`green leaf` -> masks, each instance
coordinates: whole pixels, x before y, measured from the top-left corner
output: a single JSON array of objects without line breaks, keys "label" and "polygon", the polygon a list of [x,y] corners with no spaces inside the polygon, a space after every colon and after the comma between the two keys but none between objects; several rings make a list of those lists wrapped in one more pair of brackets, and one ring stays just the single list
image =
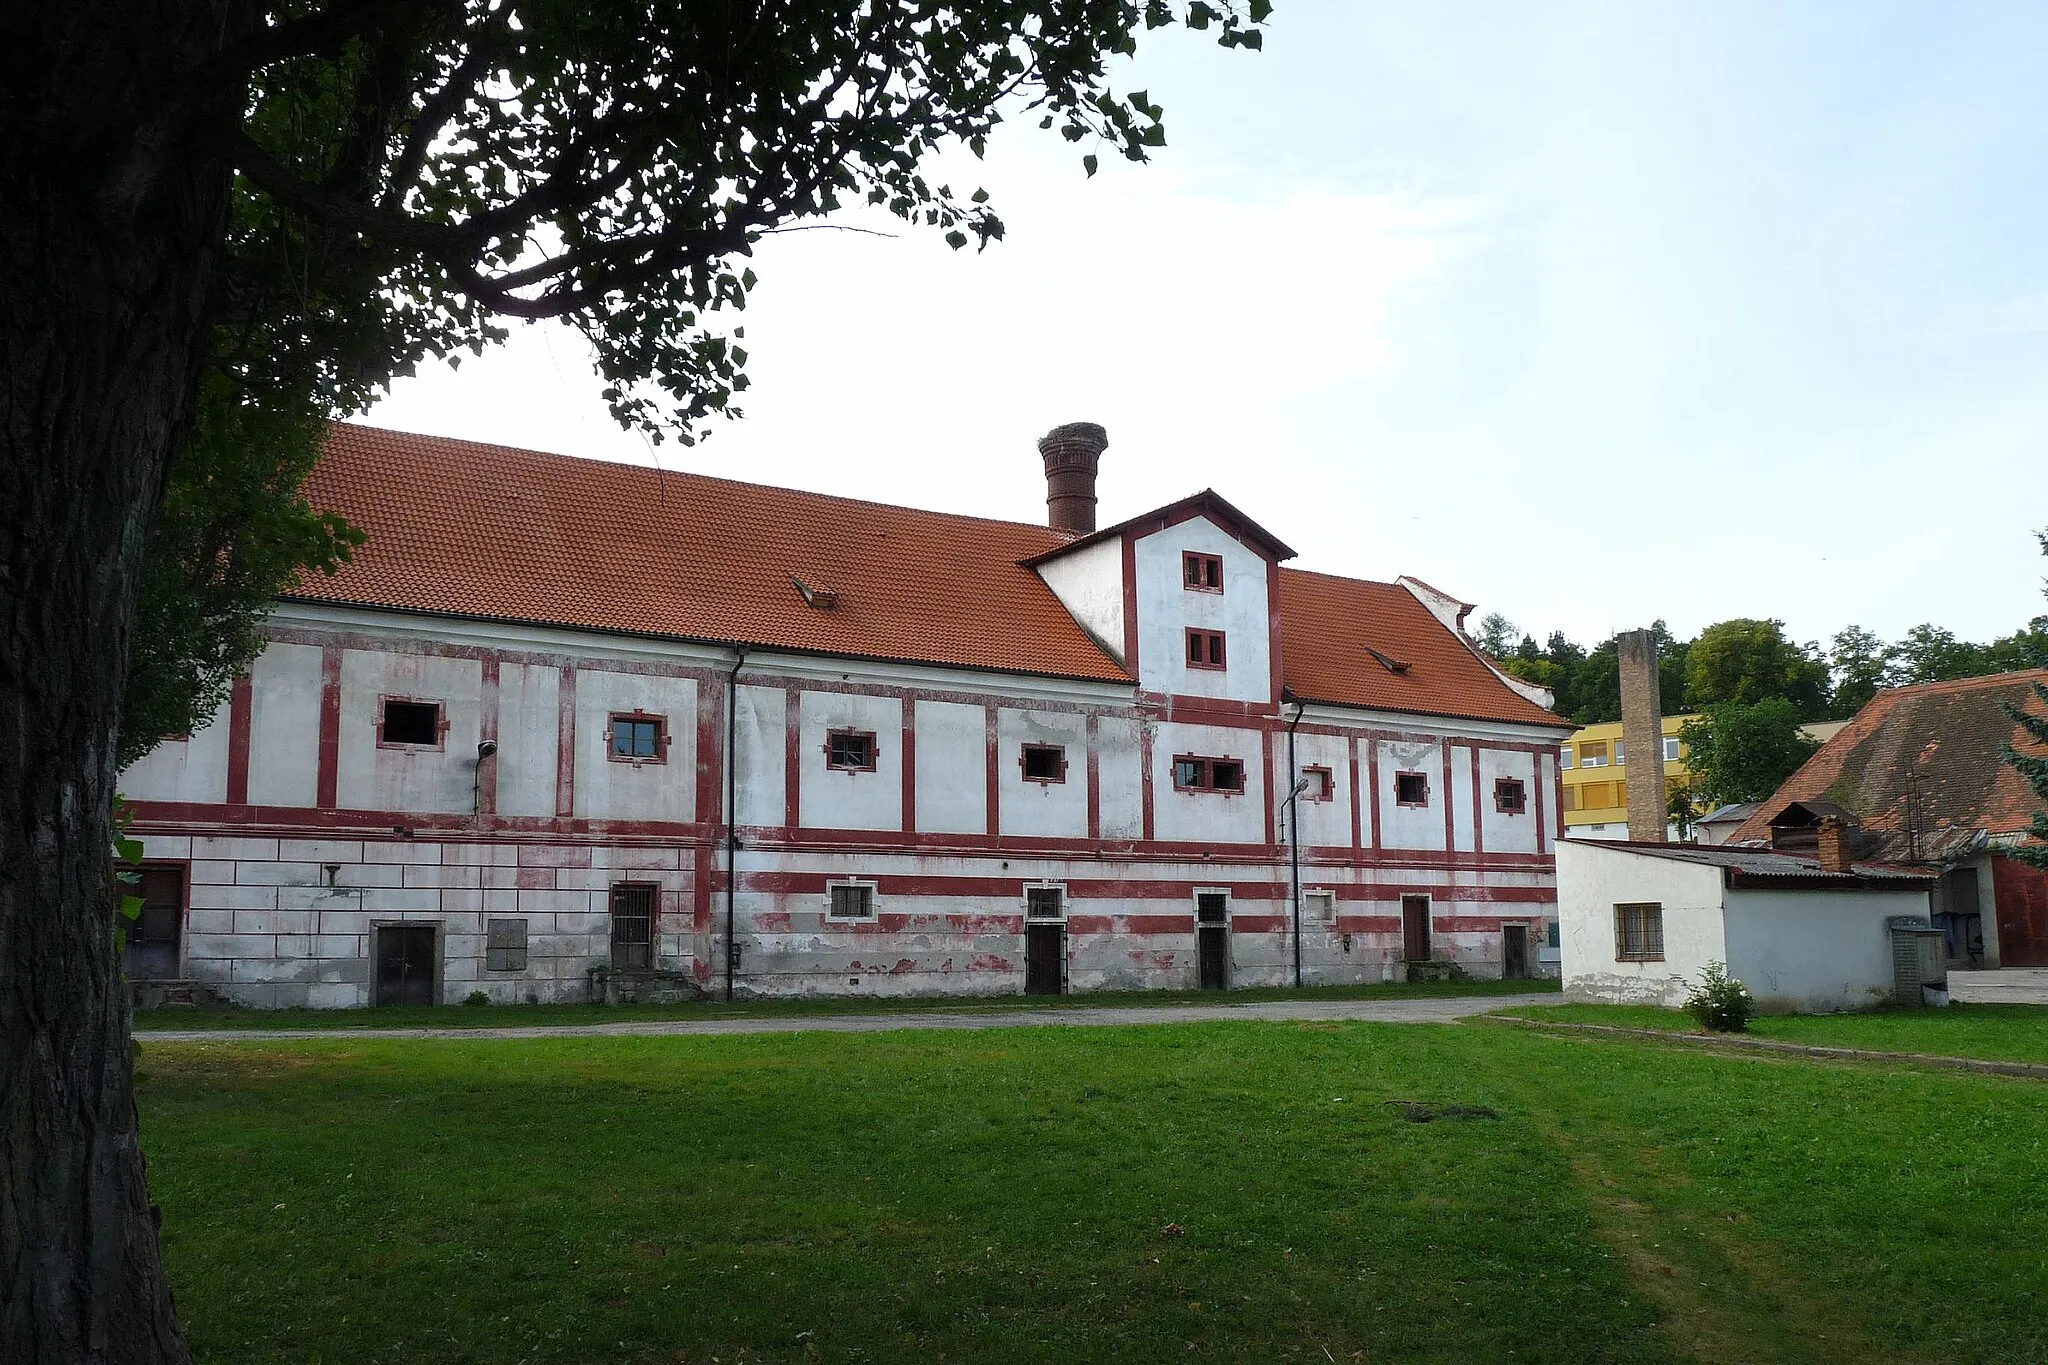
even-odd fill
[{"label": "green leaf", "polygon": [[1092,178],[1097,172],[1099,164],[1097,155],[1091,153],[1084,156],[1083,163],[1087,176]]}]

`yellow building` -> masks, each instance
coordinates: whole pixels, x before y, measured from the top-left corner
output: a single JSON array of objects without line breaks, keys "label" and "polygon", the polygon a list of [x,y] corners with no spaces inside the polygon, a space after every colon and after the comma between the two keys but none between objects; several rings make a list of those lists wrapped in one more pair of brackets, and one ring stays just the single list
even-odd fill
[{"label": "yellow building", "polygon": [[[1624,746],[1621,722],[1590,725],[1577,731],[1561,749],[1564,818],[1568,837],[1627,839],[1627,789],[1631,765],[1640,773],[1643,756],[1628,754]],[[1682,762],[1683,750],[1677,732],[1696,715],[1677,715],[1662,718],[1662,753],[1656,757],[1664,781],[1691,782],[1691,776]]]}]

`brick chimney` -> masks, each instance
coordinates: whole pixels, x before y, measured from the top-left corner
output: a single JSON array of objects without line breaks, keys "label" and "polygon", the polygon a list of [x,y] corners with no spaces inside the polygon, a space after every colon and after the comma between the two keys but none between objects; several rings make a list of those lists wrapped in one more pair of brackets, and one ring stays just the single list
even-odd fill
[{"label": "brick chimney", "polygon": [[1668,802],[1665,784],[1656,638],[1650,630],[1636,630],[1617,635],[1627,791],[1628,838],[1633,842],[1667,842]]},{"label": "brick chimney", "polygon": [[1094,423],[1078,422],[1057,426],[1038,441],[1047,480],[1048,524],[1055,529],[1083,534],[1096,530],[1096,486],[1098,462],[1108,443],[1105,428]]},{"label": "brick chimney", "polygon": [[1819,825],[1818,854],[1820,867],[1823,872],[1844,873],[1851,871],[1852,859],[1849,833],[1843,820],[1836,816],[1825,816]]}]

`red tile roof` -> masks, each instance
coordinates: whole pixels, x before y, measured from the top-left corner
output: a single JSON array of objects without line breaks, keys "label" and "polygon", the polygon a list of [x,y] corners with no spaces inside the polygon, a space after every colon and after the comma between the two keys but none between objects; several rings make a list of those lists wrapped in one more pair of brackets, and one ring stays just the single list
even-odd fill
[{"label": "red tile roof", "polygon": [[1768,840],[1770,821],[1793,802],[1828,802],[1850,813],[1888,858],[1934,857],[1967,843],[1975,834],[2010,835],[2026,829],[2038,804],[2021,776],[2001,759],[2004,743],[2027,749],[2026,736],[2001,712],[2000,701],[2042,711],[2031,684],[2048,681],[2048,668],[1908,687],[1881,691],[1737,829],[1730,840]]},{"label": "red tile roof", "polygon": [[[788,650],[1127,683],[1128,673],[1088,636],[1026,562],[1076,538],[1040,525],[966,517],[614,463],[340,424],[306,488],[315,507],[341,512],[369,537],[336,577],[307,576],[296,599],[742,644]],[[1300,696],[1332,703],[1561,727],[1564,722],[1509,690],[1406,590],[1394,585],[1282,570],[1286,679]],[[838,595],[830,610],[808,605],[792,578]],[[1396,676],[1371,658],[1367,644],[1411,666]]]},{"label": "red tile roof", "polygon": [[[1343,705],[1571,728],[1570,723],[1512,691],[1410,591],[1399,585],[1282,568],[1279,580],[1286,684],[1301,698]],[[1407,668],[1399,673],[1373,657],[1373,649]]]}]

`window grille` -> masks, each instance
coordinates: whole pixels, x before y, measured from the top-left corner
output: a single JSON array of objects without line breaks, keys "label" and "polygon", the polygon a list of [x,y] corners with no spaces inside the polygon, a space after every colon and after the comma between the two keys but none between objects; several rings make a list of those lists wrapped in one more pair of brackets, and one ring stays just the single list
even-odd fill
[{"label": "window grille", "polygon": [[1662,908],[1660,903],[1632,903],[1615,905],[1616,961],[1664,961]]},{"label": "window grille", "polygon": [[832,883],[828,889],[829,900],[828,915],[834,919],[867,921],[875,918],[873,885],[861,883]]},{"label": "window grille", "polygon": [[1060,887],[1027,887],[1026,892],[1026,912],[1028,921],[1059,921],[1064,919],[1064,893]]},{"label": "window grille", "polygon": [[826,750],[829,769],[846,771],[873,771],[876,765],[876,737],[873,732],[849,730],[835,730],[828,733]]},{"label": "window grille", "polygon": [[1526,812],[1526,788],[1524,783],[1517,778],[1497,778],[1494,792],[1497,812],[1519,815]]},{"label": "window grille", "polygon": [[613,886],[611,901],[611,927],[612,967],[623,971],[651,969],[656,887],[646,884],[621,884]]}]

